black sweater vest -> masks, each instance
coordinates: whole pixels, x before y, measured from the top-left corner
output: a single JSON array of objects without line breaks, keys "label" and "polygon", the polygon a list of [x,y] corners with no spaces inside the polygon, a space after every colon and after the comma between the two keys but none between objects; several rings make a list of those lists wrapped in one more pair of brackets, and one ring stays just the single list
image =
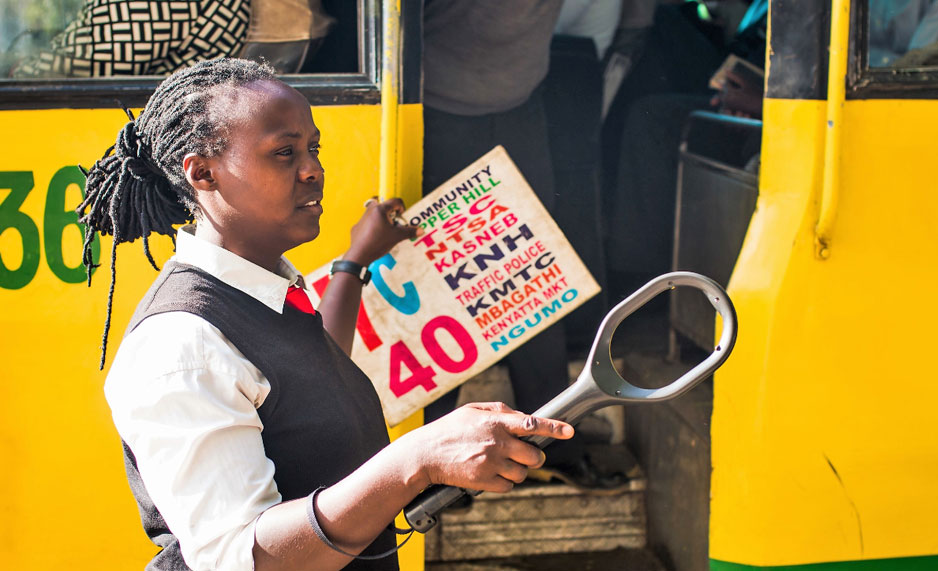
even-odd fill
[{"label": "black sweater vest", "polygon": [[[271,390],[258,412],[264,427],[261,434],[267,456],[274,463],[276,484],[284,501],[306,496],[318,487],[332,485],[356,469],[389,442],[378,397],[370,381],[326,333],[319,314],[310,315],[287,306],[281,315],[249,295],[192,266],[169,262],[140,303],[128,327],[128,333],[149,316],[172,311],[182,311],[198,315],[219,329],[268,379]],[[124,451],[128,477],[148,536],[163,549],[147,566],[147,570],[189,570],[182,558],[178,543],[149,497],[141,480],[132,451],[124,444]],[[354,560],[345,569],[398,570],[397,556],[392,556],[374,561]],[[394,532],[385,531],[363,554],[378,553],[394,547]]]}]

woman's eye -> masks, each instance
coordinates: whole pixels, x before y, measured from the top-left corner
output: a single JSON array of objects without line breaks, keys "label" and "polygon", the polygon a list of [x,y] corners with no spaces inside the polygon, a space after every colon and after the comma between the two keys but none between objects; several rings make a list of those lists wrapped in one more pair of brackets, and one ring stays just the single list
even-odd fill
[{"label": "woman's eye", "polygon": [[293,154],[293,149],[291,148],[285,148],[280,150],[279,150],[275,153],[282,156],[289,156]]},{"label": "woman's eye", "polygon": [[321,144],[316,144],[309,147],[309,152],[312,154],[318,154],[321,148]]}]

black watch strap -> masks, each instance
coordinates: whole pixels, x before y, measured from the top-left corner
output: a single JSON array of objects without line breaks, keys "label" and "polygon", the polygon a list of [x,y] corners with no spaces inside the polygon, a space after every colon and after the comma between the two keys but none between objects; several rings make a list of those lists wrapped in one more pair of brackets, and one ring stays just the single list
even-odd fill
[{"label": "black watch strap", "polygon": [[332,262],[330,273],[331,276],[337,272],[343,272],[355,275],[359,278],[363,286],[369,283],[371,279],[371,272],[367,267],[352,261],[342,260],[337,259]]}]

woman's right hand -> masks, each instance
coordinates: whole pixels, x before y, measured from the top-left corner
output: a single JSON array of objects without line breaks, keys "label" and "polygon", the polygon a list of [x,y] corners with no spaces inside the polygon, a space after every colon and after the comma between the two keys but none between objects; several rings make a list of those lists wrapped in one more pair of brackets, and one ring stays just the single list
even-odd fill
[{"label": "woman's right hand", "polygon": [[506,492],[526,478],[528,469],[540,467],[546,459],[543,451],[519,438],[529,436],[543,436],[555,439],[570,439],[574,433],[573,427],[562,421],[531,416],[514,410],[502,403],[472,403],[464,406],[441,418],[410,433],[415,440],[413,449],[426,485],[441,484],[483,491]]}]

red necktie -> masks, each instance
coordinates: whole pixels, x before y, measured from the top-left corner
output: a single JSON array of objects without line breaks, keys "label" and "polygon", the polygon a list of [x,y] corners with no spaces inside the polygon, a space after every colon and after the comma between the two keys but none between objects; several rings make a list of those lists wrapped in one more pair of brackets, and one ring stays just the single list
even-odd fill
[{"label": "red necktie", "polygon": [[316,314],[307,295],[304,290],[297,286],[293,285],[288,288],[286,299],[286,304],[302,312],[310,314]]}]

